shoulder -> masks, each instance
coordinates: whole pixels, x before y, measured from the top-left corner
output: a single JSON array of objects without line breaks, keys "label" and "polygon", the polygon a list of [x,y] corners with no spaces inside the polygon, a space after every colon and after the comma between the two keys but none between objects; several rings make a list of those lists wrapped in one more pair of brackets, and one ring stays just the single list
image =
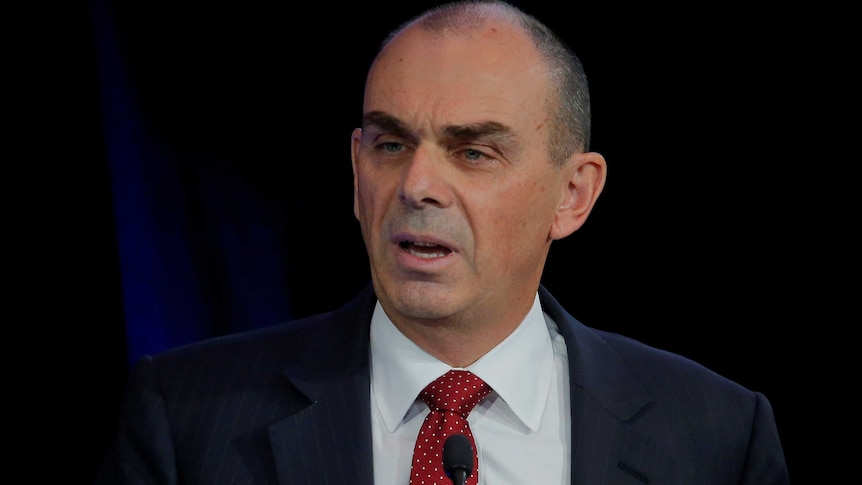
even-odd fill
[{"label": "shoulder", "polygon": [[546,289],[540,289],[543,309],[553,319],[565,341],[572,389],[570,393],[573,420],[603,422],[603,436],[628,438],[640,435],[667,451],[668,461],[683,464],[698,463],[698,468],[678,469],[680,476],[689,476],[685,483],[701,483],[719,476],[775,477],[774,483],[786,482],[786,465],[771,403],[760,391],[752,390],[692,359],[621,334],[586,326],[565,311]]},{"label": "shoulder", "polygon": [[352,300],[337,310],[305,317],[256,329],[214,337],[169,349],[151,356],[144,356],[138,366],[150,366],[157,374],[176,373],[181,370],[194,374],[235,372],[267,372],[292,366],[327,365],[327,362],[342,363],[364,352],[363,342],[367,342],[368,326],[375,299],[373,292],[367,287]]},{"label": "shoulder", "polygon": [[707,399],[709,394],[734,397],[754,403],[757,394],[735,381],[686,356],[653,346],[628,336],[584,325],[572,316],[543,288],[540,293],[544,310],[554,319],[566,341],[569,357],[576,372],[597,375],[604,373],[613,373],[621,380],[623,375],[633,378],[654,398],[662,396],[678,396],[682,393],[700,394]]},{"label": "shoulder", "polygon": [[752,391],[733,380],[719,373],[699,362],[683,355],[653,346],[627,336],[616,333],[595,329],[589,329],[610,347],[633,373],[641,379],[651,383],[653,387],[663,387],[659,384],[664,381],[667,386],[689,383],[693,386],[704,387],[712,387],[715,391],[730,392],[743,397],[753,397]]}]

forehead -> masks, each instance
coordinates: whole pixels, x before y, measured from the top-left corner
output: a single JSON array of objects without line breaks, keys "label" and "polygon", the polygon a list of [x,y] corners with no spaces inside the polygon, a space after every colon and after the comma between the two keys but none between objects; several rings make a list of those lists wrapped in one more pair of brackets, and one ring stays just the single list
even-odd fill
[{"label": "forehead", "polygon": [[550,85],[547,70],[531,40],[523,31],[504,21],[489,20],[466,31],[430,31],[415,25],[402,32],[381,52],[370,70],[366,87],[364,111],[384,111],[410,123],[454,124],[493,121],[519,128],[531,126],[540,129],[545,123]]}]

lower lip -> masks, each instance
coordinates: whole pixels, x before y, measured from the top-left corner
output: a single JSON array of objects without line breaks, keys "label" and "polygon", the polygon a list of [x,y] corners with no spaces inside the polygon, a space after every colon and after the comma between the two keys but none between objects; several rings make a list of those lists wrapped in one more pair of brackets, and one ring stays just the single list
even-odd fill
[{"label": "lower lip", "polygon": [[441,266],[448,264],[455,253],[451,252],[443,256],[427,258],[414,255],[400,246],[396,246],[395,257],[396,262],[404,269],[416,271],[420,271],[439,270]]}]

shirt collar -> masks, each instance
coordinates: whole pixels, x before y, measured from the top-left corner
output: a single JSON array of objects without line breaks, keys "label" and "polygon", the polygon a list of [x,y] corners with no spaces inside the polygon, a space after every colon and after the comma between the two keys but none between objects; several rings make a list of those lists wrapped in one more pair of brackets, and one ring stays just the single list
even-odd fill
[{"label": "shirt collar", "polygon": [[[519,419],[529,428],[534,431],[538,429],[548,396],[553,370],[553,352],[550,335],[537,295],[529,312],[516,329],[503,341],[467,368],[488,383]],[[420,391],[430,382],[451,369],[449,365],[436,359],[408,339],[395,327],[378,302],[372,316],[370,334],[372,385],[374,398],[387,429],[392,432],[401,424]]]}]

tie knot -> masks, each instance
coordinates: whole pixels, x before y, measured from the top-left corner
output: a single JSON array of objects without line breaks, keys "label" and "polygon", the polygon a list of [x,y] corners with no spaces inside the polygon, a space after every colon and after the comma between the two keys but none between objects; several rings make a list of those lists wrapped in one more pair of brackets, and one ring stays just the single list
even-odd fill
[{"label": "tie knot", "polygon": [[446,373],[431,383],[421,392],[419,397],[432,409],[452,411],[466,417],[479,402],[490,393],[491,389],[484,381],[468,371],[460,370],[451,370]]}]

